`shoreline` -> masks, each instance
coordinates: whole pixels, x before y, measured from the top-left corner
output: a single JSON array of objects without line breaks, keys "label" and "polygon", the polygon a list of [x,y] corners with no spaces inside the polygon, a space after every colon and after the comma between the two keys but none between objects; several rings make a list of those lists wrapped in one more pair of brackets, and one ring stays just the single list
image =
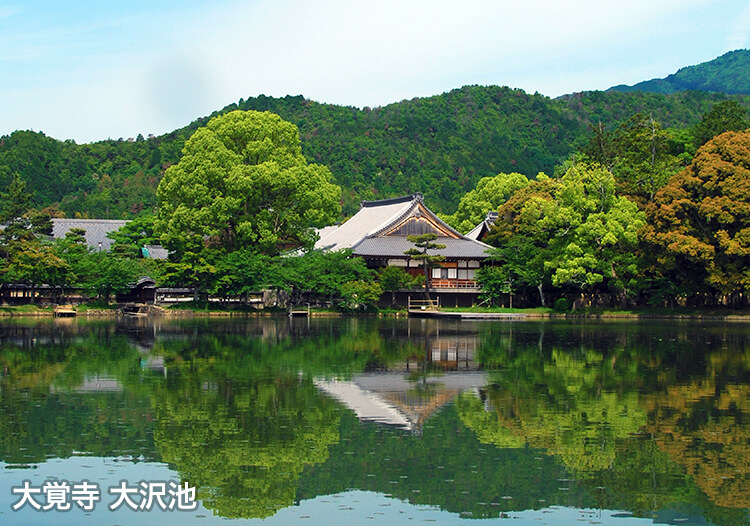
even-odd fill
[{"label": "shoreline", "polygon": [[[750,312],[746,314],[731,313],[723,314],[712,311],[704,313],[670,313],[656,312],[652,313],[616,312],[563,313],[551,312],[526,312],[520,310],[497,317],[498,311],[470,311],[476,316],[468,316],[461,321],[474,321],[470,318],[478,320],[503,319],[507,321],[540,320],[665,320],[707,321],[750,322]],[[181,309],[177,310],[163,309],[158,312],[136,316],[124,314],[118,309],[86,309],[77,313],[74,318],[95,318],[99,319],[132,318],[228,318],[288,317],[288,313],[281,311],[213,311]],[[311,311],[308,316],[317,318],[330,317],[405,317],[409,317],[409,312],[405,311],[396,311],[365,313],[361,312],[353,313],[329,311]],[[8,318],[55,318],[54,309],[17,310],[12,307],[0,307],[0,319]],[[446,319],[449,315],[471,314],[467,311],[447,311],[440,311]],[[485,319],[482,314],[488,314]]]}]

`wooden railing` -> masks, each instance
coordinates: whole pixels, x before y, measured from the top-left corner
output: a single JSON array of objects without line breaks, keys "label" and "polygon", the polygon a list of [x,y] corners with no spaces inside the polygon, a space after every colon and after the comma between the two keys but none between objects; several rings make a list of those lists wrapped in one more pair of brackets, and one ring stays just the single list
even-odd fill
[{"label": "wooden railing", "polygon": [[430,280],[430,287],[436,289],[479,289],[479,286],[477,282],[473,280],[456,280],[440,279],[434,278]]}]

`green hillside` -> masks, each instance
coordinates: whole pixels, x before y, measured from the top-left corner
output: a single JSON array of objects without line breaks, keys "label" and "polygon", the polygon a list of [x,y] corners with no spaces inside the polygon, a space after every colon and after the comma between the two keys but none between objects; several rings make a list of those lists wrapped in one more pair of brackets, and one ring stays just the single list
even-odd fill
[{"label": "green hillside", "polygon": [[110,140],[80,145],[70,141],[58,141],[39,132],[19,131],[0,138],[0,188],[6,186],[13,173],[19,173],[34,194],[34,204],[39,207],[54,206],[68,217],[128,218],[155,209],[155,189],[166,167],[177,162],[186,139],[212,116],[236,109],[269,110],[298,126],[306,160],[329,166],[337,183],[342,186],[345,213],[353,213],[362,199],[382,198],[422,191],[429,205],[442,212],[454,212],[460,198],[482,177],[504,172],[519,172],[533,177],[539,172],[550,173],[590,137],[590,124],[601,122],[611,129],[638,112],[650,114],[664,127],[680,129],[695,125],[715,103],[731,98],[750,108],[750,96],[693,91],[664,94],[636,92],[582,92],[554,99],[512,88],[492,86],[468,86],[439,95],[403,101],[383,107],[362,109],[317,103],[300,96],[277,98],[262,96],[239,101],[166,135],[132,140]]},{"label": "green hillside", "polygon": [[630,92],[635,91],[669,94],[680,91],[695,90],[733,94],[750,94],[750,50],[736,50],[725,54],[711,61],[696,65],[683,68],[663,79],[653,79],[638,83],[632,86],[620,85],[613,87],[608,91]]}]

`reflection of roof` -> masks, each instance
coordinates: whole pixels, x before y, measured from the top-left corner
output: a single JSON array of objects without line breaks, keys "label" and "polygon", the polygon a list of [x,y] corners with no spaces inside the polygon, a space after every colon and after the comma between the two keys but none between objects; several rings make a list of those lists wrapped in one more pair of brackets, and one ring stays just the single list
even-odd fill
[{"label": "reflection of roof", "polygon": [[98,249],[100,242],[102,250],[109,250],[113,241],[107,237],[108,233],[118,230],[128,222],[127,220],[82,219],[74,219],[52,218],[53,227],[52,234],[53,238],[58,239],[64,238],[66,233],[75,228],[79,228],[85,230],[85,239],[88,246],[94,249]]},{"label": "reflection of roof", "polygon": [[372,393],[362,388],[352,381],[320,380],[315,380],[316,387],[342,402],[362,420],[392,425],[409,430],[412,430],[412,423],[391,404]]},{"label": "reflection of roof", "polygon": [[437,234],[436,243],[444,244],[447,248],[431,250],[431,254],[437,254],[452,258],[485,258],[488,245],[464,236],[449,226],[424,205],[422,195],[418,193],[408,196],[383,200],[362,202],[360,210],[352,217],[337,228],[321,231],[319,240],[315,245],[315,249],[330,250],[353,249],[354,255],[365,256],[403,257],[405,251],[414,248],[414,244],[408,241],[407,236],[430,233]]},{"label": "reflection of roof", "polygon": [[348,381],[326,380],[321,379],[314,381],[317,388],[340,401],[355,413],[359,419],[395,426],[409,431],[418,432],[424,422],[438,409],[451,400],[460,392],[484,387],[487,382],[486,373],[479,371],[470,372],[451,372],[438,376],[424,376],[415,381],[410,381],[408,376],[402,373],[365,374],[359,375]]}]

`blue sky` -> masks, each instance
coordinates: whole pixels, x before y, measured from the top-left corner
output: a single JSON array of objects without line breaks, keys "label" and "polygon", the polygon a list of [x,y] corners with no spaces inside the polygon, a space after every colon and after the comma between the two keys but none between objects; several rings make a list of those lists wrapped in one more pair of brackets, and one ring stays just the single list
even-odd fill
[{"label": "blue sky", "polygon": [[434,95],[468,84],[505,85],[551,96],[666,76],[683,66],[708,61],[730,50],[750,47],[750,4],[745,0],[572,0],[551,2],[542,0],[489,1],[395,0],[361,1],[351,0],[203,1],[189,0],[106,2],[0,1],[0,136],[21,128],[42,131],[55,138],[87,142],[104,139],[166,133],[237,100],[261,94],[277,96],[301,94],[317,102],[374,107],[415,97]]}]

